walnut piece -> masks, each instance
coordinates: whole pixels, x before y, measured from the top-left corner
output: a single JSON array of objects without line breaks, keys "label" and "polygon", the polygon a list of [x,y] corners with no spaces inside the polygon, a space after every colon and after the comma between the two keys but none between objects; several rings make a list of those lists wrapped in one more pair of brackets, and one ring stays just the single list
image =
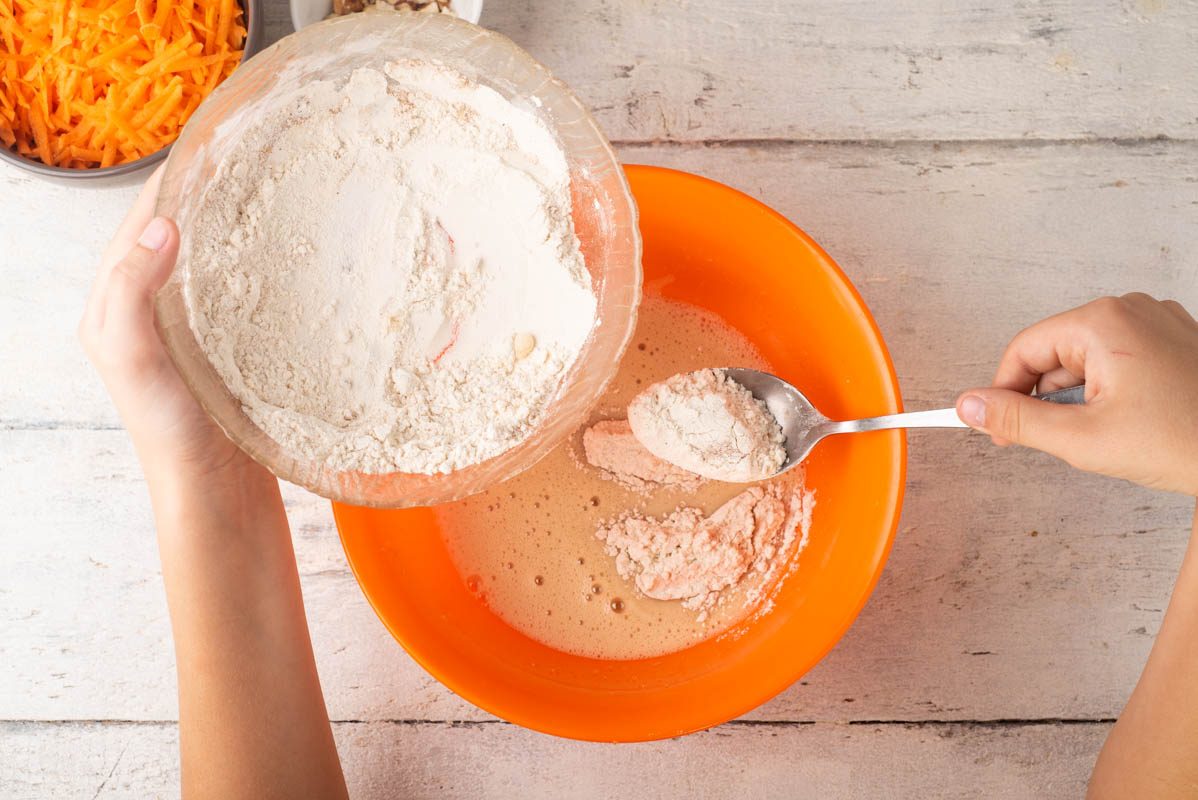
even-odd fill
[{"label": "walnut piece", "polygon": [[344,15],[363,11],[370,7],[389,7],[420,12],[433,13],[452,13],[452,0],[333,0],[333,11],[330,17]]}]

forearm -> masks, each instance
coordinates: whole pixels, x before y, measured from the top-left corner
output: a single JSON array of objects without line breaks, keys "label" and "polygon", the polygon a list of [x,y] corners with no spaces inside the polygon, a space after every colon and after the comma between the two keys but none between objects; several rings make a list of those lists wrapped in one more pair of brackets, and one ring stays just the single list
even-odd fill
[{"label": "forearm", "polygon": [[[255,467],[187,478],[174,476],[150,482],[176,650],[179,681],[180,742],[184,796],[194,797],[343,797],[345,790],[315,667],[289,531],[275,478]],[[147,470],[154,475],[171,474],[165,470]]]},{"label": "forearm", "polygon": [[1193,533],[1168,608],[1143,673],[1128,703],[1106,742],[1094,770],[1089,793],[1090,798],[1192,798],[1198,795],[1198,514],[1196,510]]}]

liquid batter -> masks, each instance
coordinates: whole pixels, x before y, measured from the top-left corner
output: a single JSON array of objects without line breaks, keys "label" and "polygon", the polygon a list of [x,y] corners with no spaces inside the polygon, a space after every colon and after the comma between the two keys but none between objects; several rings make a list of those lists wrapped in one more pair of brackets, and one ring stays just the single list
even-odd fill
[{"label": "liquid batter", "polygon": [[[634,659],[660,655],[682,649],[727,630],[753,611],[756,604],[746,601],[746,593],[757,599],[761,587],[748,578],[702,618],[679,602],[648,599],[617,574],[615,564],[594,533],[600,524],[630,510],[645,515],[664,515],[684,504],[709,514],[745,489],[744,485],[705,481],[698,487],[663,487],[650,492],[619,484],[585,462],[581,445],[583,427],[530,470],[488,491],[437,510],[451,556],[468,586],[508,625],[551,647],[578,655],[607,659]],[[589,420],[623,419],[629,401],[643,388],[674,374],[706,367],[731,365],[768,370],[770,366],[743,335],[709,312],[688,305],[647,297],[640,307],[637,331],[614,381]],[[797,483],[803,478],[789,474],[775,481]]]}]

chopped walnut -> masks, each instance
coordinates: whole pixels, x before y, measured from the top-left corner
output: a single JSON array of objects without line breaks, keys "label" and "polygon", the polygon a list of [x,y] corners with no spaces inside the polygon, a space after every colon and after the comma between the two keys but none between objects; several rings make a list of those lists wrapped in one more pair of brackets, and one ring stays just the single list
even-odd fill
[{"label": "chopped walnut", "polygon": [[363,11],[373,6],[381,7],[388,7],[428,13],[452,13],[452,0],[334,0],[333,12],[330,16],[339,16]]}]

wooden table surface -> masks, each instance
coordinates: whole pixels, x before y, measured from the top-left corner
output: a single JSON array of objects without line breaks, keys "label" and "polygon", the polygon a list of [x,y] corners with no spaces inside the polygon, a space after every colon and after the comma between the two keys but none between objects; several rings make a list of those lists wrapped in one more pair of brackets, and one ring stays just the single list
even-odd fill
[{"label": "wooden table surface", "polygon": [[[1198,5],[1195,0],[961,0],[951,3],[911,0],[489,0],[482,23],[507,34],[555,70],[591,106],[626,161],[681,167],[733,185],[777,208],[821,241],[862,291],[890,345],[909,408],[944,405],[959,387],[985,382],[1009,336],[1036,319],[1102,294],[1141,290],[1198,307]],[[347,569],[325,502],[290,486],[285,490],[320,671],[351,791],[357,798],[422,797],[1075,797],[1153,642],[1186,540],[1193,501],[1073,472],[1051,458],[1018,449],[995,450],[980,436],[919,431],[910,435],[910,477],[900,534],[874,597],[838,648],[798,684],[740,720],[678,740],[627,746],[582,744],[545,737],[498,721],[452,695],[410,661],[374,616]],[[0,797],[170,797],[177,793],[175,681],[167,615],[144,483],[125,434],[73,335],[98,254],[136,190],[63,188],[0,166],[0,717]],[[285,2],[267,0],[269,38],[290,32]]]}]

